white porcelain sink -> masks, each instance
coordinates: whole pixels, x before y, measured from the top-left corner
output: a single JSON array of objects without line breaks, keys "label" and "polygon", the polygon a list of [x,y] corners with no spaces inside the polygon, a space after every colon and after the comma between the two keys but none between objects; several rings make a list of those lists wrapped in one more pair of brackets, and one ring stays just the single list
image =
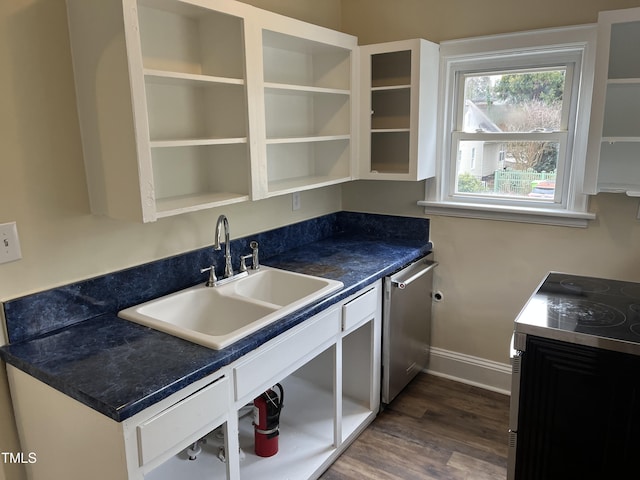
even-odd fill
[{"label": "white porcelain sink", "polygon": [[217,287],[207,287],[202,284],[122,310],[117,314],[122,318],[141,324],[214,349],[222,349],[265,326],[344,287],[342,282],[273,268],[265,266],[256,271],[250,271],[248,276]]}]

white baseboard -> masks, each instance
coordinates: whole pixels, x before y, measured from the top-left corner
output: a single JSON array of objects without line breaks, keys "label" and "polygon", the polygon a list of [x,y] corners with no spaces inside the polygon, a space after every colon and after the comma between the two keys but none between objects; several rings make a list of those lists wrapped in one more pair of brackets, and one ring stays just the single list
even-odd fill
[{"label": "white baseboard", "polygon": [[511,365],[488,360],[464,354],[431,347],[429,365],[425,372],[436,375],[504,394],[510,395],[511,385]]}]

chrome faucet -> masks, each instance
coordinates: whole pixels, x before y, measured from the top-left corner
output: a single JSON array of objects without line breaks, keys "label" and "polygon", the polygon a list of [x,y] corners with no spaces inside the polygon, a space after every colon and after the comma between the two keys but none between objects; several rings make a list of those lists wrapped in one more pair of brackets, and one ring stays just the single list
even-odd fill
[{"label": "chrome faucet", "polygon": [[224,215],[219,215],[216,225],[215,236],[214,250],[221,250],[221,238],[222,228],[224,228],[225,238],[225,268],[223,277],[226,278],[233,276],[233,272],[230,249],[230,242],[229,223],[227,217]]}]

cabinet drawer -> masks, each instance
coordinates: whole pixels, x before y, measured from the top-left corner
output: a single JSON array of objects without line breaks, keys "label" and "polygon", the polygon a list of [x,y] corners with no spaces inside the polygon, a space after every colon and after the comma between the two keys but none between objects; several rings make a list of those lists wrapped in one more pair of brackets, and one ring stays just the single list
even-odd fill
[{"label": "cabinet drawer", "polygon": [[303,328],[281,340],[234,369],[235,376],[236,400],[241,399],[268,379],[272,379],[288,367],[295,366],[305,356],[331,338],[339,333],[339,323],[340,309],[331,309],[330,311],[319,314],[318,318],[309,320],[302,326]]},{"label": "cabinet drawer", "polygon": [[343,305],[342,310],[342,330],[344,331],[348,330],[367,318],[371,318],[375,313],[377,308],[378,298],[377,293],[378,289],[374,287],[354,299]]},{"label": "cabinet drawer", "polygon": [[139,451],[139,464],[143,465],[163,453],[185,441],[195,434],[200,430],[209,425],[212,429],[218,426],[211,423],[226,412],[229,406],[228,378],[222,377],[211,384],[194,393],[148,420],[140,424],[137,428]]}]

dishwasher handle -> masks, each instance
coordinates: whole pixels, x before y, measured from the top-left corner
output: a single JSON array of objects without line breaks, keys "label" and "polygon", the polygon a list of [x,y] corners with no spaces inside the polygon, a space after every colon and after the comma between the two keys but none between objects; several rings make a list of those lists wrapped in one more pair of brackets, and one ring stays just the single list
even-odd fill
[{"label": "dishwasher handle", "polygon": [[424,267],[412,274],[409,278],[403,279],[399,279],[391,278],[391,284],[396,287],[400,289],[404,289],[411,283],[415,280],[419,278],[433,269],[438,265],[438,262],[430,261],[426,261]]}]

